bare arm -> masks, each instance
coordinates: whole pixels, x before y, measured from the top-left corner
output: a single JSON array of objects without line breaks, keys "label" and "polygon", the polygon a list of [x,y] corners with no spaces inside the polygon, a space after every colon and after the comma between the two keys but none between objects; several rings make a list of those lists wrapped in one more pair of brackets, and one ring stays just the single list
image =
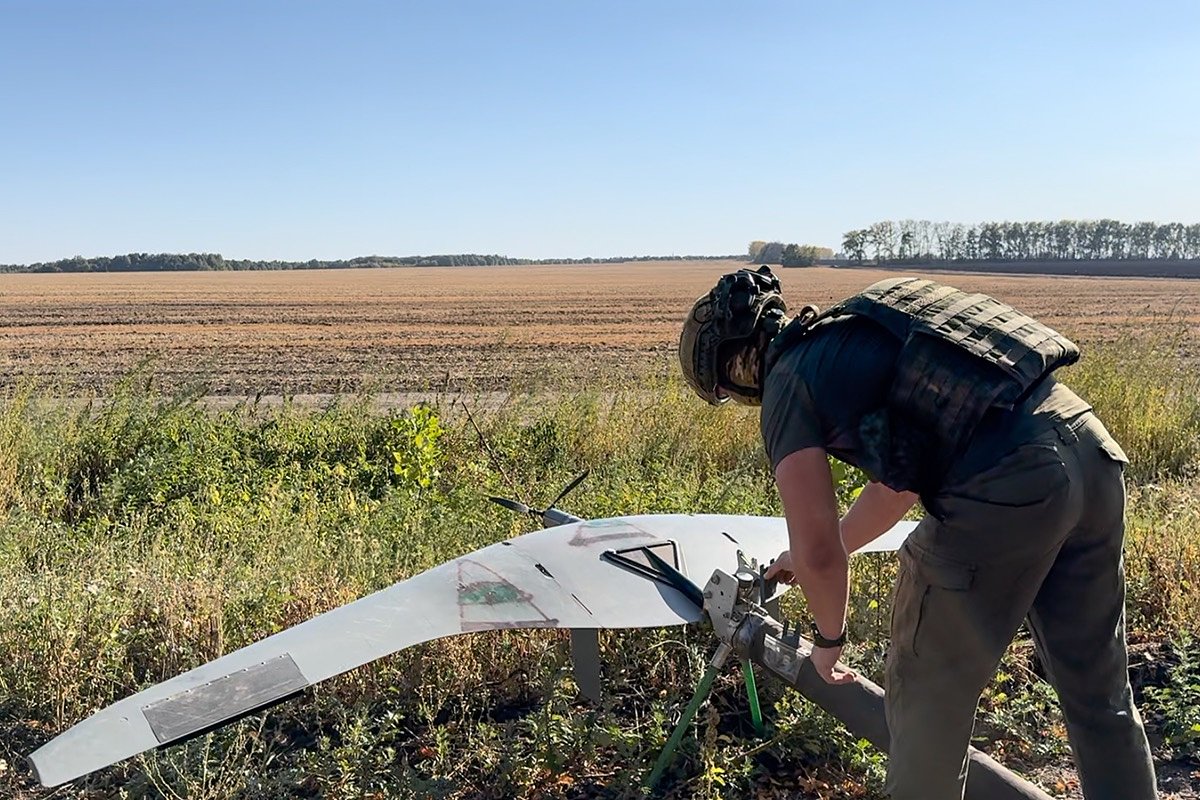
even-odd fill
[{"label": "bare arm", "polygon": [[[808,602],[809,609],[821,634],[831,639],[839,636],[845,628],[848,593],[848,557],[839,528],[837,506],[827,456],[823,448],[811,447],[790,454],[777,465],[775,475],[787,522],[789,538],[791,569]],[[786,581],[789,575],[780,575]]]},{"label": "bare arm", "polygon": [[918,500],[918,496],[911,492],[897,492],[880,483],[872,482],[867,484],[841,521],[841,538],[847,552],[852,553],[877,538],[897,523]]}]

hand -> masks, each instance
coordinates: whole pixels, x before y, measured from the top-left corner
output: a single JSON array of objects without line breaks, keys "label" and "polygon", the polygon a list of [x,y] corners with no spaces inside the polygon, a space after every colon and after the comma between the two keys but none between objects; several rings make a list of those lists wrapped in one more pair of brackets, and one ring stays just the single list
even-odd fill
[{"label": "hand", "polygon": [[765,575],[765,580],[776,580],[789,585],[795,583],[795,575],[792,566],[790,550],[785,550],[769,565]]},{"label": "hand", "polygon": [[832,684],[843,684],[853,682],[856,678],[856,674],[851,670],[837,662],[844,648],[824,648],[814,647],[811,654],[810,659],[818,675],[826,682]]}]

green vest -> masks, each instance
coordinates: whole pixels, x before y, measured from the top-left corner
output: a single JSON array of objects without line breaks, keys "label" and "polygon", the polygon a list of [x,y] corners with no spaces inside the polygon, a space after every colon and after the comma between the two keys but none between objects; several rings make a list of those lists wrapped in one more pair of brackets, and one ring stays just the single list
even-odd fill
[{"label": "green vest", "polygon": [[1080,358],[1075,344],[1050,328],[988,295],[968,293],[919,278],[895,278],[877,282],[804,324],[792,323],[771,341],[764,364],[768,372],[782,354],[811,331],[851,314],[866,317],[881,325],[902,343],[885,407],[867,415],[861,422],[860,437],[881,473],[875,477],[894,489],[924,491],[936,488],[946,470],[965,447],[978,424],[990,408],[1012,409],[1047,374]]}]

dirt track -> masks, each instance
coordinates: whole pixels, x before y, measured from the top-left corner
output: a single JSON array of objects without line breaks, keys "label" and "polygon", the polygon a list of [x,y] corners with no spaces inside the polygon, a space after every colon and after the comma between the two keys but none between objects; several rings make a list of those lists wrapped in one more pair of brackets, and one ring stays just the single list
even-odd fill
[{"label": "dirt track", "polygon": [[[593,265],[319,271],[0,275],[0,387],[30,376],[69,392],[106,388],[146,359],[168,385],[202,379],[213,394],[325,393],[367,388],[382,391],[506,389],[515,384],[584,381],[625,367],[671,369],[680,320],[693,300],[736,263],[711,261]],[[964,289],[986,291],[1036,315],[1082,343],[1187,328],[1192,356],[1200,353],[1200,280],[1026,276],[957,273],[942,278]],[[824,306],[888,274],[873,269],[782,269],[785,292],[794,305],[811,302]]]}]

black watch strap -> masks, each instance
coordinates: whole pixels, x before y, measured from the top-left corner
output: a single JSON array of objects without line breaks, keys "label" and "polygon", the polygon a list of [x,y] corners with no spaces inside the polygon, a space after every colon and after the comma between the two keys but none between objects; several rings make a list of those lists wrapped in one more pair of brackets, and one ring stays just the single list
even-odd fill
[{"label": "black watch strap", "polygon": [[828,639],[822,635],[815,623],[811,627],[813,643],[815,647],[822,648],[834,648],[843,647],[847,641],[847,635],[848,629],[844,628],[841,634],[835,639]]}]

